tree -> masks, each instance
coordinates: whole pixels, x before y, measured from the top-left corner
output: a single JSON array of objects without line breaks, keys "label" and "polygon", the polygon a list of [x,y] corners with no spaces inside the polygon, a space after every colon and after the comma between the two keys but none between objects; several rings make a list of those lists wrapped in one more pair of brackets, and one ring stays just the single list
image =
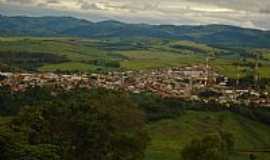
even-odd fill
[{"label": "tree", "polygon": [[51,145],[35,145],[21,144],[12,140],[8,137],[2,136],[0,136],[0,159],[3,160],[60,160],[60,158],[58,154],[58,150],[57,146]]},{"label": "tree", "polygon": [[225,138],[217,134],[215,135],[209,135],[201,139],[195,139],[182,150],[182,156],[184,160],[227,160],[229,156],[228,152],[229,153],[231,149],[231,145],[233,145],[232,138],[229,138],[229,134],[226,134]]},{"label": "tree", "polygon": [[28,136],[28,142],[32,145],[42,145],[47,144],[54,145],[60,148],[61,159],[68,160],[74,160],[72,159],[83,160],[95,159],[102,160],[138,160],[143,159],[145,149],[148,138],[145,128],[144,115],[129,99],[126,95],[106,90],[97,90],[90,93],[82,91],[76,91],[71,95],[69,94],[63,95],[56,101],[48,102],[45,106],[29,107],[22,111],[18,117],[13,122],[15,125],[20,127]]}]

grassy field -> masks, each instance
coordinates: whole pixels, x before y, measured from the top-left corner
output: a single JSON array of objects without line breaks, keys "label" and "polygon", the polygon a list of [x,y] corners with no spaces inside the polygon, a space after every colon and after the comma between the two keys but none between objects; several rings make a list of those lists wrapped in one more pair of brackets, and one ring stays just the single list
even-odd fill
[{"label": "grassy field", "polygon": [[[21,38],[0,38],[0,52],[2,53],[8,51],[31,53],[41,53],[60,56],[64,56],[67,60],[67,62],[57,64],[53,63],[34,65],[32,66],[40,66],[35,70],[44,71],[53,71],[57,70],[70,71],[78,70],[86,72],[96,71],[98,69],[106,69],[107,66],[102,65],[98,63],[93,62],[98,61],[115,62],[120,64],[118,69],[127,70],[139,70],[150,69],[174,66],[204,63],[207,56],[216,53],[215,60],[211,61],[212,66],[220,73],[232,78],[236,78],[237,72],[236,67],[233,63],[237,62],[237,51],[233,51],[215,48],[202,44],[186,41],[165,40],[155,39],[144,39],[140,38],[136,39],[117,39],[99,40],[89,39],[67,38],[38,38],[25,37]],[[268,61],[270,58],[270,50],[263,49],[261,52],[265,60],[261,63],[262,65],[259,72],[264,77],[270,77],[270,62]],[[244,76],[246,67],[241,67],[241,76]]]},{"label": "grassy field", "polygon": [[245,67],[241,66],[243,67],[238,67],[233,64],[233,63],[237,61],[229,59],[216,59],[211,62],[212,67],[218,72],[221,73],[226,76],[232,78],[237,78],[237,74],[239,73],[240,78],[245,76],[245,73],[243,72],[245,68]]},{"label": "grassy field", "polygon": [[[235,148],[238,149],[247,149],[270,148],[270,127],[260,123],[248,119],[233,113],[227,112],[203,112],[187,111],[185,114],[176,119],[163,120],[149,124],[148,129],[150,133],[152,140],[147,150],[145,160],[181,160],[180,152],[182,148],[194,138],[200,138],[200,137],[208,134],[217,132],[217,130],[222,129],[231,133],[234,135],[236,145]],[[231,160],[248,160],[248,154],[238,154],[233,156],[232,156]],[[259,158],[256,160],[265,160],[270,159],[270,154],[266,153],[264,154],[255,154]]]},{"label": "grassy field", "polygon": [[165,67],[181,65],[186,65],[191,64],[202,63],[202,58],[196,55],[186,55],[169,52],[163,52],[156,50],[148,50],[146,51],[126,51],[119,53],[122,55],[128,58],[128,60],[121,62],[121,66],[125,69],[139,70],[142,69],[149,69]]},{"label": "grassy field", "polygon": [[84,40],[86,39],[66,38],[13,38],[15,39],[9,38],[0,38],[0,46],[1,44],[0,50],[10,50],[32,52],[37,52],[50,53],[67,56],[69,59],[74,61],[87,60],[95,58],[101,58],[107,57],[111,56],[107,54],[110,52],[95,47],[97,41],[89,39]]}]

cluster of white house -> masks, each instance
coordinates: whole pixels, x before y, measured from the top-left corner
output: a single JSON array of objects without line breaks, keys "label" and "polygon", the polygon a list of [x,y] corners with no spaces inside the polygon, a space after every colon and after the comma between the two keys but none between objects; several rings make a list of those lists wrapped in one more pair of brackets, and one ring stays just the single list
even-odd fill
[{"label": "cluster of white house", "polygon": [[[228,85],[228,78],[218,74],[203,65],[193,65],[195,66],[159,69],[148,71],[137,71],[115,72],[109,72],[105,74],[94,73],[90,74],[70,74],[72,75],[49,73],[6,73],[0,72],[0,86],[6,86],[12,88],[10,89],[17,92],[24,91],[30,87],[34,87],[38,86],[43,87],[47,86],[69,90],[76,88],[86,88],[90,89],[94,87],[101,87],[109,89],[129,91],[134,93],[151,92],[162,97],[176,98],[189,100],[200,101],[207,103],[215,101],[217,103],[228,105],[236,103],[238,104],[242,103],[247,104],[254,104],[260,106],[270,106],[270,99],[267,91],[258,91],[251,89],[244,89],[238,90]],[[206,89],[210,89],[218,93],[218,96],[202,97],[199,94]]]}]

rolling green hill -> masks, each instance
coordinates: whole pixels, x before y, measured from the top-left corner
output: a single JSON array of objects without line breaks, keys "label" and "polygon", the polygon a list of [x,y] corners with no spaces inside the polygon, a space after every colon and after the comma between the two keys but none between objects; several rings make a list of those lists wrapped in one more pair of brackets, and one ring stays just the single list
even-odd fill
[{"label": "rolling green hill", "polygon": [[[270,126],[265,125],[259,122],[253,121],[231,112],[213,112],[191,111],[187,111],[186,113],[179,117],[175,119],[167,119],[152,123],[148,124],[148,128],[152,140],[147,150],[145,160],[181,160],[180,152],[183,147],[187,144],[193,139],[202,137],[208,134],[215,133],[219,130],[223,130],[232,133],[234,137],[235,141],[235,150],[247,150],[266,149],[270,149]],[[234,155],[233,154],[230,160],[249,160],[248,153],[238,153]],[[270,159],[270,153],[253,153],[257,155],[257,160],[266,160]]]},{"label": "rolling green hill", "polygon": [[223,25],[190,26],[159,25],[135,24],[128,24],[116,21],[107,21],[94,23],[86,20],[69,17],[28,17],[20,16],[14,17],[0,16],[0,36],[24,36],[47,37],[68,37],[72,36],[75,37],[94,38],[123,37],[121,38],[140,37],[155,38],[170,39],[187,40],[211,45],[234,46],[238,47],[239,46],[262,48],[270,48],[270,32],[251,29],[248,29],[231,26]]},{"label": "rolling green hill", "polygon": [[246,71],[251,70],[251,64],[254,64],[254,60],[251,55],[253,53],[258,53],[262,55],[260,70],[262,77],[266,78],[270,77],[269,67],[270,63],[268,59],[270,50],[268,49],[235,48],[214,46],[188,41],[168,40],[153,38],[123,38],[92,39],[70,38],[35,38],[31,37],[3,38],[0,38],[0,62],[2,70],[9,70],[6,68],[11,68],[10,70],[50,71],[78,71],[89,72],[115,70],[138,70],[151,69],[174,66],[204,63],[207,55],[212,56],[211,65],[220,73],[232,78],[237,76],[236,64],[239,63],[240,57],[245,58],[246,62],[242,62],[241,71],[241,76],[247,75]]},{"label": "rolling green hill", "polygon": [[[99,67],[103,68],[105,67],[109,68],[111,66],[106,66],[106,65],[121,55],[112,54],[108,51],[103,50],[96,47],[95,45],[97,42],[93,40],[84,40],[65,38],[0,38],[0,63],[8,65],[11,67],[16,67],[20,69],[29,70],[26,66],[22,65],[27,63],[26,59],[27,55],[31,55],[32,57],[37,58],[41,55],[45,56],[50,57],[51,61],[42,62],[36,61],[31,61],[33,67],[30,70],[34,70],[36,71],[40,70],[45,71],[54,71],[58,69],[65,71],[76,71],[74,70],[83,71],[92,71]],[[9,61],[18,62],[16,63],[23,64],[18,66],[9,63]],[[13,57],[9,56],[9,60],[4,58],[13,53]],[[58,62],[55,61],[56,57],[60,57]],[[18,55],[22,55],[22,59],[18,59]]]}]

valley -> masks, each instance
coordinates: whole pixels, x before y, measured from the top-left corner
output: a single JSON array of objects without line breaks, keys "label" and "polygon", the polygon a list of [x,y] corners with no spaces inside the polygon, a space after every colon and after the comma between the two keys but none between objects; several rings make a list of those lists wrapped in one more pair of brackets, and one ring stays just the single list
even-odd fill
[{"label": "valley", "polygon": [[190,26],[138,24],[132,24],[111,20],[95,22],[71,17],[33,17],[21,16],[9,17],[0,15],[0,159],[11,160],[89,160],[236,160],[270,160],[270,31],[215,24]]}]

